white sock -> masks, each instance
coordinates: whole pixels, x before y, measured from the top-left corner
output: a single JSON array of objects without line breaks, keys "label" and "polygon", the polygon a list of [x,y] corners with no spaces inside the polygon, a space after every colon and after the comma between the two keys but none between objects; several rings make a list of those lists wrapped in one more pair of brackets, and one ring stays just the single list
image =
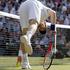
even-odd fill
[{"label": "white sock", "polygon": [[28,28],[28,30],[26,34],[28,38],[29,42],[30,42],[31,37],[33,36],[37,29],[37,24],[33,24],[29,26],[31,27]]},{"label": "white sock", "polygon": [[23,53],[21,49],[19,49],[19,51],[18,56],[19,56],[23,57]]},{"label": "white sock", "polygon": [[29,54],[25,53],[24,52],[22,62],[22,66],[25,67],[30,64],[29,63],[28,55]]}]

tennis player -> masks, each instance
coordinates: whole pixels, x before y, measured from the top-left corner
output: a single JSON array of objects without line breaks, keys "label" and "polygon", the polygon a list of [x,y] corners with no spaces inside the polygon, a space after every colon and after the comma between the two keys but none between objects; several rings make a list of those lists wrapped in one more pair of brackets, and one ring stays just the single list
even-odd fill
[{"label": "tennis player", "polygon": [[30,68],[31,70],[31,67],[29,63],[28,57],[28,53],[30,56],[33,52],[33,51],[30,40],[31,40],[31,38],[34,34],[36,31],[38,26],[42,20],[46,20],[49,16],[50,17],[51,23],[56,23],[56,12],[53,10],[45,6],[40,2],[37,0],[26,0],[25,2],[21,4],[18,11],[20,18],[20,23],[22,31],[22,36],[20,38],[21,41],[20,46],[22,48],[23,56],[23,62],[22,67],[24,70],[24,68],[26,69]]}]

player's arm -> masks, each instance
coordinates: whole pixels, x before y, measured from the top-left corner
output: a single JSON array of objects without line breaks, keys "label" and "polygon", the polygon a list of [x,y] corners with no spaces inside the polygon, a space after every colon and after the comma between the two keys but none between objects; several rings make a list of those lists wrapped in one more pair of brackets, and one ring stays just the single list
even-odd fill
[{"label": "player's arm", "polygon": [[48,15],[50,18],[51,23],[56,23],[56,12],[53,10],[49,8],[48,9]]},{"label": "player's arm", "polygon": [[49,8],[45,6],[43,6],[45,13],[46,15],[47,13],[47,17],[51,17],[50,18],[51,23],[56,23],[56,12],[50,8]]}]

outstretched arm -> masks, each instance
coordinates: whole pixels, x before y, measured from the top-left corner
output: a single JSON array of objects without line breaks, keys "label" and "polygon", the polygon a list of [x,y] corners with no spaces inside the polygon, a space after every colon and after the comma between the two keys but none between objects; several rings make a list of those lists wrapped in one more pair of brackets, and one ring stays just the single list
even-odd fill
[{"label": "outstretched arm", "polygon": [[49,8],[48,15],[50,18],[51,23],[56,23],[56,12],[53,10]]},{"label": "outstretched arm", "polygon": [[44,7],[45,15],[46,13],[48,17],[50,17],[51,24],[52,23],[56,23],[56,18],[57,20],[56,16],[56,12],[50,8],[49,8],[45,6]]}]

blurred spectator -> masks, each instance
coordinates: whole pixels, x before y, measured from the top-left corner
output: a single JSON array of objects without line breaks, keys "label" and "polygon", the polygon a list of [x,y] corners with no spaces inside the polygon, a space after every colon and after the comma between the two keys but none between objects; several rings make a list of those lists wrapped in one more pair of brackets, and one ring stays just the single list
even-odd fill
[{"label": "blurred spectator", "polygon": [[42,4],[46,5],[46,4],[45,0],[40,0]]},{"label": "blurred spectator", "polygon": [[68,48],[67,55],[70,56],[70,40],[66,45],[67,50]]},{"label": "blurred spectator", "polygon": [[62,1],[63,0],[55,0],[56,5],[58,6]]},{"label": "blurred spectator", "polygon": [[2,18],[0,18],[0,31],[3,27],[3,25]]},{"label": "blurred spectator", "polygon": [[64,21],[64,25],[70,25],[70,19],[68,15],[67,14]]},{"label": "blurred spectator", "polygon": [[25,1],[27,0],[15,0],[20,4]]},{"label": "blurred spectator", "polygon": [[0,0],[0,11],[3,11],[4,7],[4,4],[2,0]]},{"label": "blurred spectator", "polygon": [[62,6],[62,12],[63,14],[66,10],[67,12],[67,8],[64,3]]},{"label": "blurred spectator", "polygon": [[14,14],[18,14],[18,12],[17,12],[19,7],[19,3],[17,2],[16,1],[13,7],[10,12],[10,13]]},{"label": "blurred spectator", "polygon": [[12,9],[13,5],[11,1],[8,1],[6,4],[4,11],[10,13],[11,9]]},{"label": "blurred spectator", "polygon": [[48,0],[46,3],[47,6],[51,8],[51,0]]}]

